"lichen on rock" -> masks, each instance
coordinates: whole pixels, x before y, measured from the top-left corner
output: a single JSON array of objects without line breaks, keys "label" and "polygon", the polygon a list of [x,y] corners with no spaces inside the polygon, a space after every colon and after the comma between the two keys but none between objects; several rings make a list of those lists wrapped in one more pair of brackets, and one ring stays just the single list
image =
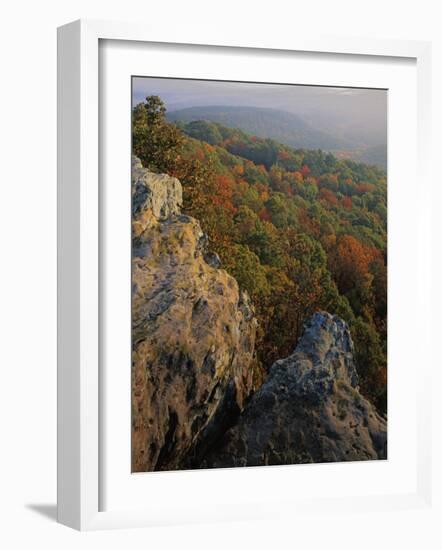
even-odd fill
[{"label": "lichen on rock", "polygon": [[177,179],[152,173],[142,167],[138,159],[133,159],[133,204],[132,328],[132,471],[146,471],[183,468],[194,465],[232,424],[244,405],[245,399],[252,392],[254,381],[256,320],[248,296],[239,290],[237,282],[225,271],[218,268],[218,259],[207,250],[207,239],[196,219],[180,214],[182,199],[181,184]]},{"label": "lichen on rock", "polygon": [[303,334],[293,354],[273,364],[267,379],[249,402],[237,424],[228,431],[221,442],[204,460],[202,467],[251,466],[260,465],[349,461],[387,458],[387,422],[359,392],[357,374],[353,360],[353,344],[349,329],[343,320],[326,312],[317,312],[307,323]]},{"label": "lichen on rock", "polygon": [[246,293],[240,290],[235,279],[222,269],[220,258],[209,249],[208,239],[197,220],[181,213],[182,197],[181,183],[175,178],[147,171],[134,157],[132,176],[132,472],[202,468],[380,459],[387,457],[387,422],[359,392],[357,371],[353,359],[353,344],[349,328],[343,320],[326,312],[317,312],[306,323],[302,337],[291,355],[274,363],[260,389],[255,386],[262,373],[255,356],[256,321],[253,307]]}]

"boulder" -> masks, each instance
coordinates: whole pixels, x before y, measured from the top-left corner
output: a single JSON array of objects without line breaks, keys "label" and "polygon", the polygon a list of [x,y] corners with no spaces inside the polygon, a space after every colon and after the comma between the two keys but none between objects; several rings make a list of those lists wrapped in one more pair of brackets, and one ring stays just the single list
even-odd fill
[{"label": "boulder", "polygon": [[274,363],[265,382],[250,400],[235,426],[229,429],[223,438],[201,463],[201,467],[226,467],[369,460],[387,458],[387,422],[360,393],[358,387],[358,378],[353,359],[353,344],[347,324],[338,317],[325,312],[318,312],[307,322],[302,336],[293,354]]}]

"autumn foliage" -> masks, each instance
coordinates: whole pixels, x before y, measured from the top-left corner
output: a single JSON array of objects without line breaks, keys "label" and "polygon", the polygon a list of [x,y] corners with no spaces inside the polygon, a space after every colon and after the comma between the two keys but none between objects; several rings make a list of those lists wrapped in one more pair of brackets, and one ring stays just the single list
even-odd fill
[{"label": "autumn foliage", "polygon": [[386,412],[386,331],[387,299],[386,175],[381,169],[337,158],[320,150],[295,150],[271,140],[249,135],[242,131],[206,121],[168,123],[165,117],[165,110],[160,98],[151,96],[133,109],[133,150],[147,168],[179,177],[183,185],[185,211],[199,220],[210,241],[210,246],[221,258],[224,267],[252,297],[259,323],[257,349],[258,357],[266,370],[274,361],[291,353],[300,335],[304,321],[316,310],[323,309],[339,315],[349,323],[355,344],[355,353],[362,391],[373,401],[381,412]]}]

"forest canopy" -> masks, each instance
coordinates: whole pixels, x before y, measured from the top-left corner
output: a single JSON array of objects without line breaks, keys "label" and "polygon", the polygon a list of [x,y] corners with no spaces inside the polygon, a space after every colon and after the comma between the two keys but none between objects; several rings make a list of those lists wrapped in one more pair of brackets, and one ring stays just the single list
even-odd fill
[{"label": "forest canopy", "polygon": [[380,412],[386,413],[387,349],[387,184],[385,171],[377,167],[338,158],[320,150],[294,149],[270,139],[261,138],[217,123],[201,120],[168,122],[166,118],[166,109],[159,96],[150,96],[133,108],[132,125],[133,153],[140,158],[145,167],[155,172],[163,172],[179,178],[183,186],[184,212],[198,219],[209,238],[210,248],[220,256],[223,268],[235,277],[240,287],[248,292],[253,302],[259,324],[257,352],[263,371],[267,371],[275,360],[290,355],[299,339],[304,321],[317,310],[324,310],[340,316],[349,324],[355,345],[355,359],[361,385],[361,392],[374,402]]}]

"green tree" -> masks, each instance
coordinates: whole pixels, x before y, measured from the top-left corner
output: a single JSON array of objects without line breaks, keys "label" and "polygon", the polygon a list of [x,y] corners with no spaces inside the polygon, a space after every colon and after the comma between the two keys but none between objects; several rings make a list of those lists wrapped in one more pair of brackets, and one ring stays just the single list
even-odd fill
[{"label": "green tree", "polygon": [[133,109],[132,120],[132,143],[133,153],[139,157],[145,167],[156,172],[166,172],[171,171],[174,167],[181,150],[184,140],[182,133],[177,127],[168,123],[165,118],[166,109],[161,99],[157,96],[148,96],[144,103],[140,103]]}]

